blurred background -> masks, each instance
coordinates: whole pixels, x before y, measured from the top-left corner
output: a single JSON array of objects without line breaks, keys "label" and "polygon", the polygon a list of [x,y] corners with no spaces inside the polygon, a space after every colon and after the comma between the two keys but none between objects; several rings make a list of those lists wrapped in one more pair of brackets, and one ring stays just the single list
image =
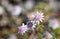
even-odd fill
[{"label": "blurred background", "polygon": [[[0,39],[60,39],[60,0],[0,0]],[[37,29],[33,30],[35,31],[30,31],[26,33],[22,36],[22,35],[18,33],[18,28],[16,28],[22,24],[22,23],[26,24],[27,22],[28,20],[29,22],[28,17],[30,17],[30,21],[32,19],[31,15],[32,16],[33,13],[34,15],[34,12],[38,11],[42,11],[43,12],[45,17],[44,16],[45,20],[40,24],[42,25],[37,25]],[[41,27],[38,27],[39,26]],[[31,32],[32,32],[32,33],[31,34]]]}]

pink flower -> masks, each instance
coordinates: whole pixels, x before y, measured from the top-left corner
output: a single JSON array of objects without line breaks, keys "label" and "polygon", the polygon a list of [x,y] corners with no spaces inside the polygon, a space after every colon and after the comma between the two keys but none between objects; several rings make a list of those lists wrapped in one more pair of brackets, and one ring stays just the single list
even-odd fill
[{"label": "pink flower", "polygon": [[22,26],[18,27],[19,31],[19,33],[23,34],[22,35],[28,30],[27,25],[22,24]]},{"label": "pink flower", "polygon": [[37,12],[34,16],[34,21],[39,24],[40,21],[41,23],[43,19],[44,21],[44,17],[42,12]]},{"label": "pink flower", "polygon": [[51,27],[53,29],[59,28],[59,26],[60,28],[59,23],[57,19],[51,19],[49,22],[49,27]]},{"label": "pink flower", "polygon": [[45,39],[51,39],[53,37],[47,30],[45,33]]},{"label": "pink flower", "polygon": [[38,23],[38,24],[44,20],[44,17],[42,12],[40,11],[41,12],[37,12],[30,15],[32,16],[28,16],[28,19],[33,21],[34,23]]},{"label": "pink flower", "polygon": [[17,15],[21,14],[22,10],[22,7],[18,5],[17,5],[13,7],[11,15],[12,14],[14,16],[19,16]]}]

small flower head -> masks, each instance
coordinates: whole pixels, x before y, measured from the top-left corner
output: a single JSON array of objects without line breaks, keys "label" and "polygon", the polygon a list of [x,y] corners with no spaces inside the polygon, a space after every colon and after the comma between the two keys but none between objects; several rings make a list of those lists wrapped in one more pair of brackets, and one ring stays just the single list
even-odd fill
[{"label": "small flower head", "polygon": [[37,23],[42,22],[43,19],[44,21],[44,17],[42,12],[37,12],[34,16],[34,21]]},{"label": "small flower head", "polygon": [[19,16],[17,15],[21,14],[22,10],[22,7],[18,5],[14,6],[14,8],[12,10],[12,15],[15,16]]},{"label": "small flower head", "polygon": [[33,21],[29,21],[27,24],[27,27],[30,29],[34,29],[36,24],[35,25]]},{"label": "small flower head", "polygon": [[45,33],[46,36],[44,37],[47,39],[47,38],[50,39],[53,37],[52,34],[47,31]]},{"label": "small flower head", "polygon": [[59,28],[59,26],[60,28],[59,23],[57,19],[53,19],[49,20],[49,27],[51,27],[53,29]]},{"label": "small flower head", "polygon": [[22,26],[18,27],[19,31],[19,33],[23,34],[22,35],[28,30],[27,25],[22,24]]}]

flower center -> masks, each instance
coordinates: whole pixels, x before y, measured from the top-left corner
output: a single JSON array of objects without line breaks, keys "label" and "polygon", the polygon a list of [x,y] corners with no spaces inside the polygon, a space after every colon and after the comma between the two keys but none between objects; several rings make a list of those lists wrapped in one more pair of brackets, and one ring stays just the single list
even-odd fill
[{"label": "flower center", "polygon": [[42,17],[38,14],[36,14],[35,17],[36,20],[38,20]]},{"label": "flower center", "polygon": [[25,27],[22,27],[18,30],[21,32],[25,31]]},{"label": "flower center", "polygon": [[30,22],[27,24],[30,29],[33,25],[33,24],[34,23]]}]

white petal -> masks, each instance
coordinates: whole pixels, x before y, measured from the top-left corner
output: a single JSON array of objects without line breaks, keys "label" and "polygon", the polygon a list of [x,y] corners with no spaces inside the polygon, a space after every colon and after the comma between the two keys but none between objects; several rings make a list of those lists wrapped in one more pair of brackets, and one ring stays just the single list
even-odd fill
[{"label": "white petal", "polygon": [[24,23],[21,25],[24,26]]},{"label": "white petal", "polygon": [[41,18],[40,20],[42,22],[43,22]]},{"label": "white petal", "polygon": [[40,14],[43,15],[43,13]]},{"label": "white petal", "polygon": [[38,10],[37,13],[38,14],[39,14]]},{"label": "white petal", "polygon": [[33,25],[33,28],[35,28],[35,25]]},{"label": "white petal", "polygon": [[43,17],[42,20],[45,20]]},{"label": "white petal", "polygon": [[34,17],[34,15],[31,16]]},{"label": "white petal", "polygon": [[43,15],[42,17],[44,17]]}]

